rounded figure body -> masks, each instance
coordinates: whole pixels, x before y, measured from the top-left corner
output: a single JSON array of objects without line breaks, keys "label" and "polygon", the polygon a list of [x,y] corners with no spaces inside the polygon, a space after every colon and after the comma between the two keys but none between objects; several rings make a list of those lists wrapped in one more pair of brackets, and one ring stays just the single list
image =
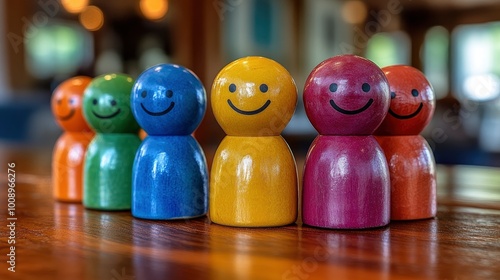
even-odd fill
[{"label": "rounded figure body", "polygon": [[376,138],[383,150],[388,162],[391,181],[391,220],[409,220],[430,218],[436,216],[436,176],[435,163],[432,152],[426,140],[419,135],[405,135],[403,136],[377,136]]},{"label": "rounded figure body", "polygon": [[131,172],[136,152],[141,142],[138,136],[134,134],[120,133],[114,134],[97,134],[88,147],[85,159],[85,169],[84,196],[83,203],[86,208],[104,210],[127,210],[131,208],[131,183],[132,179]]},{"label": "rounded figure body", "polygon": [[435,162],[431,151],[426,141],[419,134],[431,120],[435,107],[435,97],[432,87],[422,72],[410,66],[400,65],[395,65],[382,68],[389,82],[391,97],[389,112],[381,125],[376,132],[377,138],[385,153],[390,170],[391,182],[391,220],[411,220],[429,218],[436,216],[436,185]]},{"label": "rounded figure body", "polygon": [[94,136],[94,134],[90,132],[79,133],[77,132],[65,132],[57,141],[54,148],[52,167],[52,173],[54,188],[54,197],[56,200],[68,202],[81,202],[83,194],[82,180],[83,180],[84,157],[88,145]]},{"label": "rounded figure body", "polygon": [[139,127],[130,110],[130,94],[133,84],[133,78],[123,74],[106,74],[93,79],[85,91],[83,101],[83,111],[85,118],[96,134],[89,146],[85,158],[84,177],[83,181],[84,189],[83,205],[87,208],[105,210],[128,210],[131,206],[131,184],[132,178],[131,173],[136,151],[141,142],[138,136]]},{"label": "rounded figure body", "polygon": [[201,148],[191,135],[184,136],[150,136],[145,139],[139,148],[133,168],[132,197],[132,215],[139,218],[161,220],[188,218],[198,217],[206,214],[208,210],[208,175],[205,157]]},{"label": "rounded figure body", "polygon": [[146,137],[137,153],[132,173],[133,178],[132,187],[132,215],[137,218],[160,220],[195,218],[206,214],[208,210],[208,170],[204,154],[198,143],[191,135],[200,123],[206,110],[206,92],[201,82],[195,74],[188,69],[174,64],[159,64],[146,70],[139,76],[134,85],[131,96],[131,105],[132,111],[137,120],[148,136]]},{"label": "rounded figure body", "polygon": [[85,152],[88,145],[94,136],[86,122],[82,114],[82,98],[85,88],[91,82],[91,77],[79,76],[67,80],[60,84],[54,91],[51,102],[52,111],[57,122],[61,128],[65,131],[57,141],[54,147],[52,162],[52,171],[53,193],[55,199],[60,201],[71,202],[82,202],[83,190],[82,184],[84,160]]},{"label": "rounded figure body", "polygon": [[369,60],[353,55],[341,55],[327,59],[313,69],[306,81],[304,91],[304,102],[307,116],[320,135],[313,141],[306,158],[304,171],[302,209],[304,223],[313,226],[338,229],[358,229],[385,226],[390,222],[390,187],[388,167],[382,150],[372,135],[376,128],[380,125],[387,113],[390,99],[389,86],[384,74],[380,68]]},{"label": "rounded figure body", "polygon": [[298,193],[297,173],[295,160],[287,144],[280,134],[292,117],[297,101],[297,91],[295,83],[288,71],[278,63],[270,59],[262,57],[245,57],[234,61],[223,68],[214,80],[211,95],[211,102],[215,118],[227,134],[217,150],[212,164],[210,184],[210,217],[213,222],[224,225],[242,227],[266,227],[287,225],[296,221],[297,215]]},{"label": "rounded figure body", "polygon": [[306,158],[304,173],[303,190],[303,222],[308,225],[326,228],[357,229],[383,226],[389,224],[390,194],[389,172],[382,150],[373,136],[325,136],[319,135],[312,144]]},{"label": "rounded figure body", "polygon": [[213,222],[225,225],[244,227],[261,227],[286,225],[295,222],[297,217],[297,174],[295,161],[290,149],[284,139],[280,136],[244,137],[226,136],[221,143],[216,152],[211,172],[210,191],[210,217]]}]

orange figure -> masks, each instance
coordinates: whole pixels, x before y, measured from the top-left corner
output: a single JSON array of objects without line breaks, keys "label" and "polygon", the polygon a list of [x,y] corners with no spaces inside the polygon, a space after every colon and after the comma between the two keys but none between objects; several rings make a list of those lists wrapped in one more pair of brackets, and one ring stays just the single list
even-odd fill
[{"label": "orange figure", "polygon": [[91,77],[79,76],[65,81],[58,86],[53,93],[51,103],[52,111],[57,122],[61,128],[65,131],[55,144],[53,155],[52,170],[52,174],[54,190],[53,194],[56,200],[70,202],[82,202],[82,175],[85,152],[94,135],[84,119],[82,113],[82,98],[84,90],[91,81]]},{"label": "orange figure", "polygon": [[436,189],[435,162],[430,147],[424,138],[419,134],[431,120],[435,106],[435,97],[431,86],[423,74],[418,70],[409,66],[397,65],[382,68],[389,82],[391,94],[391,102],[388,114],[376,132],[377,140],[384,151],[389,166],[391,185],[391,220],[411,220],[429,218],[436,216]]},{"label": "orange figure", "polygon": [[142,140],[144,140],[148,135],[145,131],[144,129],[140,129],[139,132],[139,138]]}]

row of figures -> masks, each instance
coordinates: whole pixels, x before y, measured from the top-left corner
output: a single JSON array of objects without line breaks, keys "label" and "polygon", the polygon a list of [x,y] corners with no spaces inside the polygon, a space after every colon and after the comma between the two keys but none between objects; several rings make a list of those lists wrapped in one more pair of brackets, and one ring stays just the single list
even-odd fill
[{"label": "row of figures", "polygon": [[[65,132],[55,144],[53,161],[54,195],[58,201],[82,202],[86,208],[101,210],[131,210],[133,217],[155,220],[167,220],[193,218],[208,214],[213,223],[237,227],[268,227],[288,225],[297,221],[299,184],[298,172],[293,154],[281,133],[292,117],[297,103],[297,90],[294,80],[287,70],[275,61],[262,57],[245,57],[228,64],[217,75],[211,89],[211,104],[215,118],[227,135],[217,148],[209,175],[203,150],[192,135],[204,116],[207,107],[205,89],[194,73],[183,67],[171,64],[160,64],[147,69],[135,81],[125,74],[107,74],[95,78],[77,77],[65,81],[53,92],[52,107],[56,120]],[[390,66],[381,69],[371,61],[354,55],[340,55],[325,60],[312,71],[306,81],[303,96],[306,113],[313,126],[319,133],[307,152],[302,181],[302,221],[306,225],[336,229],[359,229],[385,226],[392,220],[411,220],[429,218],[436,216],[436,192],[435,163],[429,146],[420,133],[429,122],[434,111],[435,100],[431,85],[420,71],[409,66]],[[140,128],[148,135],[142,142],[138,135]]]}]

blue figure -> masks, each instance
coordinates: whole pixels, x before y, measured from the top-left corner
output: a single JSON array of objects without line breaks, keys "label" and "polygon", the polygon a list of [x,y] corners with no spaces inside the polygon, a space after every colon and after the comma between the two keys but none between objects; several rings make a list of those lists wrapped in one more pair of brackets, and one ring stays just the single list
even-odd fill
[{"label": "blue figure", "polygon": [[171,64],[159,64],[146,70],[138,77],[132,90],[131,99],[131,107],[136,120],[148,135],[140,146],[135,158],[132,175],[132,215],[139,218],[159,220],[166,220],[199,217],[206,214],[208,207],[208,171],[205,156],[199,144],[191,135],[200,123],[206,111],[206,92],[201,82],[192,71],[180,66]]}]

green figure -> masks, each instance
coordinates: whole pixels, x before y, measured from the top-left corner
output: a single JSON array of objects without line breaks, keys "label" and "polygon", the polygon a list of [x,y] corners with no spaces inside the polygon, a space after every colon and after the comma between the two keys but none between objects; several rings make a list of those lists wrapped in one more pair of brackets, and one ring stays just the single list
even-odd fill
[{"label": "green figure", "polygon": [[87,122],[96,133],[96,135],[89,145],[85,157],[83,185],[83,205],[87,208],[103,210],[127,210],[131,208],[131,192],[132,168],[136,152],[141,142],[138,136],[139,127],[130,109],[130,95],[134,82],[130,76],[122,74],[106,74],[93,79],[85,91],[83,98],[83,113]]}]

